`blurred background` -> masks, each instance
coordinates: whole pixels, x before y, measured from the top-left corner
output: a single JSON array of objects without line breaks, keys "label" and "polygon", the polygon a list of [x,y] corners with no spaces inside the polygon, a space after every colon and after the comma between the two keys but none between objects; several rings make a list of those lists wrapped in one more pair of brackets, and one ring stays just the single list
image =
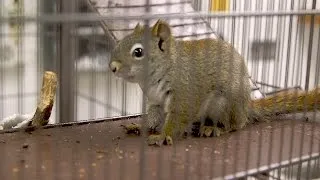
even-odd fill
[{"label": "blurred background", "polygon": [[[84,120],[117,116],[122,116],[141,113],[142,109],[142,92],[137,85],[124,82],[120,79],[115,78],[108,70],[107,66],[111,50],[115,43],[131,31],[138,21],[119,20],[99,22],[75,22],[62,24],[45,22],[25,21],[21,22],[3,18],[1,22],[0,55],[0,119],[16,113],[20,114],[32,113],[35,109],[42,81],[42,75],[45,70],[55,71],[61,79],[50,123]],[[240,53],[245,57],[251,77],[256,89],[263,95],[281,89],[291,87],[299,87],[305,90],[314,88],[319,82],[320,72],[319,49],[319,29],[320,20],[319,15],[313,17],[313,22],[310,15],[290,15],[282,16],[250,16],[218,18],[183,19],[173,19],[169,21],[173,26],[174,35],[181,40],[206,37],[215,38],[221,38],[233,44]],[[130,1],[126,0],[79,0],[75,1],[51,0],[2,0],[0,10],[2,17],[9,17],[13,15],[31,17],[63,13],[82,12],[97,13],[103,15],[143,14],[146,2],[141,0]],[[316,0],[195,0],[150,1],[151,14],[195,12],[220,12],[224,13],[237,12],[256,12],[267,11],[272,12],[320,9],[320,1]]]}]

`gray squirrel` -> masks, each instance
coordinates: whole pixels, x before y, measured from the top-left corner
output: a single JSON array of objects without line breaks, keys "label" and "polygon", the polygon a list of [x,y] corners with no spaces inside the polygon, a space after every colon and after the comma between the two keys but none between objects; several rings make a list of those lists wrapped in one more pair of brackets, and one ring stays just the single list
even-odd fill
[{"label": "gray squirrel", "polygon": [[[221,39],[206,39],[183,41],[175,39],[172,34],[171,29],[168,23],[162,20],[158,20],[152,27],[142,26],[138,23],[131,34],[128,35],[118,42],[111,54],[109,66],[114,75],[132,83],[138,83],[142,90],[147,97],[147,114],[146,127],[155,132],[148,136],[147,141],[149,145],[157,145],[161,146],[162,144],[173,145],[173,140],[182,138],[186,132],[189,133],[193,124],[198,122],[200,126],[199,130],[200,136],[220,136],[221,134],[243,128],[254,119],[261,119],[262,115],[270,114],[273,105],[267,106],[269,109],[264,108],[258,110],[250,108],[251,101],[250,96],[251,89],[250,85],[248,71],[244,59],[235,49],[232,45]],[[147,31],[149,31],[150,35],[148,47],[148,59],[146,59],[146,53],[144,45],[144,38]],[[148,74],[144,74],[144,61],[146,61],[148,68]],[[145,76],[147,81],[146,83],[147,87],[144,87],[144,80]]]}]

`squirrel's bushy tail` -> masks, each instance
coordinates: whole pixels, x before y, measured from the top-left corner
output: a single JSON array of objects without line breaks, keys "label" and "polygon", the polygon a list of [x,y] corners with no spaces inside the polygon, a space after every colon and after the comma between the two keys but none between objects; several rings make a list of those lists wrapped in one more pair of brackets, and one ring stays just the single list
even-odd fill
[{"label": "squirrel's bushy tail", "polygon": [[307,92],[296,91],[290,92],[282,92],[272,96],[264,98],[251,101],[249,106],[249,119],[253,121],[260,121],[266,118],[271,117],[276,115],[294,113],[302,112],[307,111],[313,111],[316,109],[320,110],[320,87],[319,87]]}]

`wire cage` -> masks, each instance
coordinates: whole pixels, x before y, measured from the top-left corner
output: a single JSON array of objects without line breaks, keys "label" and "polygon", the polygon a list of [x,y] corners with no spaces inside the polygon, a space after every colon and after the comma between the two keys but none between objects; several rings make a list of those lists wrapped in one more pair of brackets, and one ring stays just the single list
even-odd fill
[{"label": "wire cage", "polygon": [[[114,75],[109,66],[112,53],[117,44],[133,31],[138,23],[151,26],[161,19],[165,20],[170,25],[173,37],[178,41],[189,41],[209,38],[230,43],[244,59],[248,71],[251,88],[250,97],[253,102],[277,95],[281,99],[287,93],[306,93],[319,87],[320,69],[320,1],[316,0],[147,0],[67,0],[3,0],[0,7],[1,19],[0,76],[0,120],[0,150],[1,154],[0,179],[173,179],[320,179],[319,153],[320,149],[319,101],[318,96],[313,96],[313,107],[301,107],[299,112],[274,117],[272,121],[255,123],[233,132],[211,138],[192,137],[176,142],[171,146],[154,147],[146,145],[144,136],[127,135],[123,130],[122,124],[145,123],[144,115],[147,111],[145,94],[137,83],[131,83]],[[44,82],[43,77],[47,71],[54,72],[57,76],[57,87],[49,121],[39,129],[31,128],[30,123],[38,109]],[[281,105],[276,99],[273,107],[281,109]]]}]

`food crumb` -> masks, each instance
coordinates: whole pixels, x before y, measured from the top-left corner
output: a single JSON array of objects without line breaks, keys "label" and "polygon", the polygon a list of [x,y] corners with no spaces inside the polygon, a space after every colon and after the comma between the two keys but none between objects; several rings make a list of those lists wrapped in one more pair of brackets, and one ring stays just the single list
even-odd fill
[{"label": "food crumb", "polygon": [[84,168],[80,168],[82,169],[79,169],[79,173],[85,173],[85,169]]},{"label": "food crumb", "polygon": [[19,169],[17,168],[13,168],[12,170],[14,173],[19,172]]},{"label": "food crumb", "polygon": [[140,130],[141,132],[141,126],[140,124],[133,123],[126,125],[119,125],[125,130],[126,134],[132,134],[139,135],[141,134]]},{"label": "food crumb", "polygon": [[101,159],[105,156],[103,155],[98,155],[97,158],[99,159]]},{"label": "food crumb", "polygon": [[95,167],[96,165],[96,163],[92,163],[92,166]]},{"label": "food crumb", "polygon": [[96,153],[103,153],[103,154],[107,153],[107,151],[101,150],[96,150]]},{"label": "food crumb", "polygon": [[122,138],[119,136],[115,137],[112,138],[113,141],[118,140],[120,140]]},{"label": "food crumb", "polygon": [[27,148],[30,146],[27,144],[23,144],[22,148],[26,149]]},{"label": "food crumb", "polygon": [[190,150],[187,148],[184,150],[188,152]]}]

